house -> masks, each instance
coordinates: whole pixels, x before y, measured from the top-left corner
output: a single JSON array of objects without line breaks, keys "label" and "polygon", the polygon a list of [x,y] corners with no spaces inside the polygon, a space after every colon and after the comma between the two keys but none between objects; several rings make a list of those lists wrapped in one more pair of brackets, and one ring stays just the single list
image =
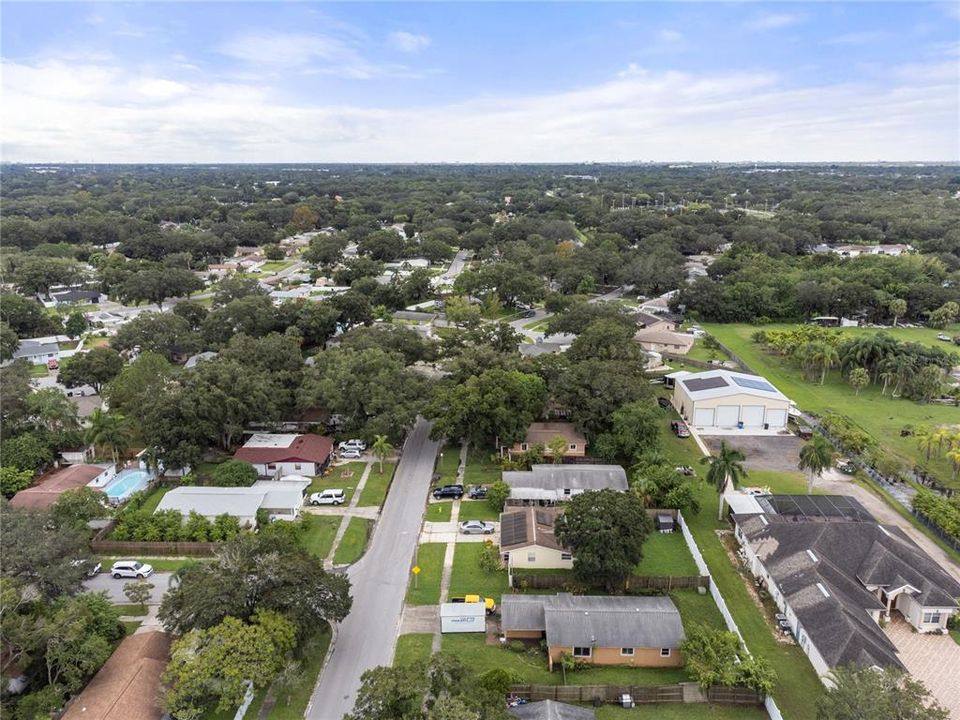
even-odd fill
[{"label": "house", "polygon": [[542,701],[521,704],[515,707],[508,708],[507,712],[522,720],[596,720],[596,715],[594,711],[587,708],[547,699]]},{"label": "house", "polygon": [[639,667],[680,667],[683,663],[679,648],[685,637],[680,614],[672,600],[664,596],[575,596],[564,592],[553,596],[541,595],[504,594],[501,603],[501,629],[506,640],[546,640],[550,670],[565,654],[581,661],[598,665],[623,665]]},{"label": "house", "polygon": [[63,465],[76,465],[89,463],[95,457],[95,447],[90,443],[89,445],[79,447],[72,449],[64,450],[60,452],[60,460]]},{"label": "house", "polygon": [[242,527],[256,528],[258,511],[264,510],[279,519],[294,520],[300,514],[304,501],[304,493],[311,481],[307,478],[277,480],[259,480],[249,487],[215,487],[183,486],[172,489],[164,495],[157,507],[156,512],[167,510],[178,510],[184,517],[184,522],[190,512],[196,512],[212,522],[217,516],[225,513],[237,517]]},{"label": "house", "polygon": [[576,338],[576,335],[567,333],[557,333],[537,338],[535,343],[521,343],[518,348],[521,355],[528,357],[536,357],[545,354],[553,354],[567,351],[570,347]]},{"label": "house", "polygon": [[693,335],[654,328],[637,330],[633,338],[644,350],[661,353],[666,352],[685,355],[692,349],[695,339]]},{"label": "house", "polygon": [[508,502],[513,505],[524,504],[551,504],[566,500],[585,491],[608,489],[625,492],[628,487],[625,470],[620,465],[568,464],[534,464],[529,471],[504,471],[501,477],[511,490]]},{"label": "house", "polygon": [[674,290],[663,294],[659,297],[642,301],[640,306],[640,310],[646,313],[655,314],[664,314],[670,312],[670,304],[679,291]]},{"label": "house", "polygon": [[64,334],[19,340],[19,345],[13,353],[12,360],[23,359],[33,364],[40,365],[45,365],[51,360],[59,361],[67,357],[73,356],[82,346],[82,340],[72,340]]},{"label": "house", "polygon": [[554,523],[561,510],[554,508],[541,508],[528,506],[508,509],[500,515],[500,550],[504,565],[510,570],[517,568],[573,569],[573,555],[558,543],[554,534]]},{"label": "house", "polygon": [[744,431],[785,431],[791,401],[763,377],[724,370],[713,370],[697,373],[673,374],[673,406],[687,422],[700,431],[708,434],[713,430],[738,429]]},{"label": "house", "polygon": [[170,636],[159,630],[130,635],[125,638],[82,692],[70,702],[61,720],[159,720],[165,715],[161,704],[161,677],[170,658]]},{"label": "house", "polygon": [[899,256],[913,251],[912,245],[906,244],[878,244],[874,245],[856,244],[848,244],[844,245],[835,245],[830,247],[830,252],[845,258],[850,258],[857,257],[861,255],[878,255]]},{"label": "house", "polygon": [[779,609],[785,614],[795,637],[819,674],[824,677],[832,668],[853,663],[868,667],[903,667],[895,646],[880,625],[898,613],[918,632],[944,632],[948,619],[957,613],[960,584],[896,526],[879,524],[851,498],[835,496],[791,496],[758,497],[763,513],[733,514],[737,535],[750,571],[767,589]]},{"label": "house", "polygon": [[94,290],[86,290],[73,288],[62,292],[51,293],[51,298],[57,306],[61,306],[79,304],[99,304],[101,295],[100,291]]},{"label": "house", "polygon": [[294,474],[310,476],[320,475],[330,462],[333,450],[333,441],[328,437],[311,434],[277,434],[259,433],[253,435],[234,455],[235,459],[244,460],[251,463],[261,476],[269,476]]},{"label": "house", "polygon": [[218,358],[218,352],[206,351],[191,356],[187,359],[184,365],[184,369],[194,369],[199,363],[212,361]]},{"label": "house", "polygon": [[42,478],[36,485],[17,492],[10,501],[10,507],[14,508],[40,510],[48,508],[54,504],[64,492],[88,486],[92,483],[96,484],[102,478],[113,477],[113,466],[77,464],[53,472]]},{"label": "house", "polygon": [[656,315],[642,311],[638,311],[634,316],[640,329],[655,330],[653,329],[672,332],[677,330],[678,324],[676,318],[668,314]]},{"label": "house", "polygon": [[562,457],[584,457],[587,444],[586,438],[578,431],[572,423],[560,422],[536,422],[529,425],[524,441],[516,443],[506,451],[511,456],[522,454],[539,445],[544,448],[544,457],[553,458],[553,453],[548,444],[558,437],[563,438],[566,442],[566,449]]}]

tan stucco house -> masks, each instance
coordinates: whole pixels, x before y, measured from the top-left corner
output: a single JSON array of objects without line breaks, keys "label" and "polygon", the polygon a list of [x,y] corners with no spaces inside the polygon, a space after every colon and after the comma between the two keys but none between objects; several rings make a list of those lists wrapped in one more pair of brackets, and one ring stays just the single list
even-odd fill
[{"label": "tan stucco house", "polygon": [[529,506],[510,508],[500,515],[500,549],[504,564],[509,570],[518,569],[573,569],[573,555],[558,543],[554,534],[554,523],[561,510],[557,508],[547,507],[541,508]]},{"label": "tan stucco house", "polygon": [[543,447],[544,457],[552,459],[554,454],[548,444],[559,436],[566,441],[566,448],[563,457],[584,457],[586,453],[587,441],[583,434],[577,431],[573,423],[563,422],[535,422],[530,425],[523,441],[516,443],[506,451],[511,457],[525,453],[539,445]]}]

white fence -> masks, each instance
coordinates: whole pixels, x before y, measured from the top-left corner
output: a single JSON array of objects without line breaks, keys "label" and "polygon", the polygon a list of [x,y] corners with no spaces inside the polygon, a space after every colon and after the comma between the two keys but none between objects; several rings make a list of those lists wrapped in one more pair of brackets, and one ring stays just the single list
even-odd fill
[{"label": "white fence", "polygon": [[246,679],[246,690],[243,700],[234,717],[234,720],[244,720],[246,713],[254,699],[254,687],[252,682]]},{"label": "white fence", "polygon": [[[684,539],[701,575],[710,576],[711,580],[709,586],[710,592],[729,630],[738,636],[746,652],[751,653],[719,590],[717,585],[683,517],[682,512],[677,512],[678,520]],[[772,696],[767,696],[764,703],[771,720],[783,720],[783,717]]]}]

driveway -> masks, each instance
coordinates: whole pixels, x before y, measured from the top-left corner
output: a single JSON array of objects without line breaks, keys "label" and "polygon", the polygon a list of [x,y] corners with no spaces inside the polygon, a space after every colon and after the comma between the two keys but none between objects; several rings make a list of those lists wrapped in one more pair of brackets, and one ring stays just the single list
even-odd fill
[{"label": "driveway", "polygon": [[[113,579],[109,574],[109,568],[105,567],[103,572],[83,583],[85,590],[92,592],[106,591],[110,599],[115,603],[130,603],[129,599],[125,596],[123,591],[124,585],[136,579],[129,578]],[[165,572],[156,572],[146,580],[155,586],[146,604],[159,604],[163,596],[169,587],[170,579],[173,573]]]},{"label": "driveway", "polygon": [[429,438],[431,424],[420,419],[406,440],[400,462],[369,547],[364,556],[347,571],[352,584],[353,607],[349,615],[337,628],[332,652],[315,688],[306,712],[309,720],[341,720],[353,707],[363,672],[374,667],[392,663],[414,551],[418,538],[439,444]]},{"label": "driveway", "polygon": [[908,623],[895,614],[885,631],[890,640],[897,646],[899,656],[911,675],[924,683],[936,700],[948,710],[951,718],[960,718],[960,654],[960,646],[948,635],[917,634]]},{"label": "driveway", "polygon": [[738,436],[701,436],[713,455],[717,452],[722,441],[744,453],[746,459],[744,464],[748,470],[766,470],[782,472],[798,472],[799,452],[805,441],[794,435],[760,436],[736,435]]}]

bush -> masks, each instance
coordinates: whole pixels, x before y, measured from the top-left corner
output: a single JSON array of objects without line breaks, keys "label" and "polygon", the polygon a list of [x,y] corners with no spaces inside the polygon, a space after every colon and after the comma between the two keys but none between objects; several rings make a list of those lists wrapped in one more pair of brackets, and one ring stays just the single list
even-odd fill
[{"label": "bush", "polygon": [[512,640],[507,646],[510,651],[520,654],[526,652],[526,646],[524,642],[520,640]]},{"label": "bush", "polygon": [[956,539],[960,541],[960,496],[948,500],[924,488],[919,488],[912,502],[914,510],[920,513],[946,533]]},{"label": "bush", "polygon": [[228,460],[215,468],[211,474],[211,485],[219,487],[251,487],[259,477],[258,473],[250,463],[240,460]]},{"label": "bush", "polygon": [[502,480],[498,480],[489,487],[487,494],[487,501],[492,508],[498,512],[502,512],[510,493],[510,487]]}]

